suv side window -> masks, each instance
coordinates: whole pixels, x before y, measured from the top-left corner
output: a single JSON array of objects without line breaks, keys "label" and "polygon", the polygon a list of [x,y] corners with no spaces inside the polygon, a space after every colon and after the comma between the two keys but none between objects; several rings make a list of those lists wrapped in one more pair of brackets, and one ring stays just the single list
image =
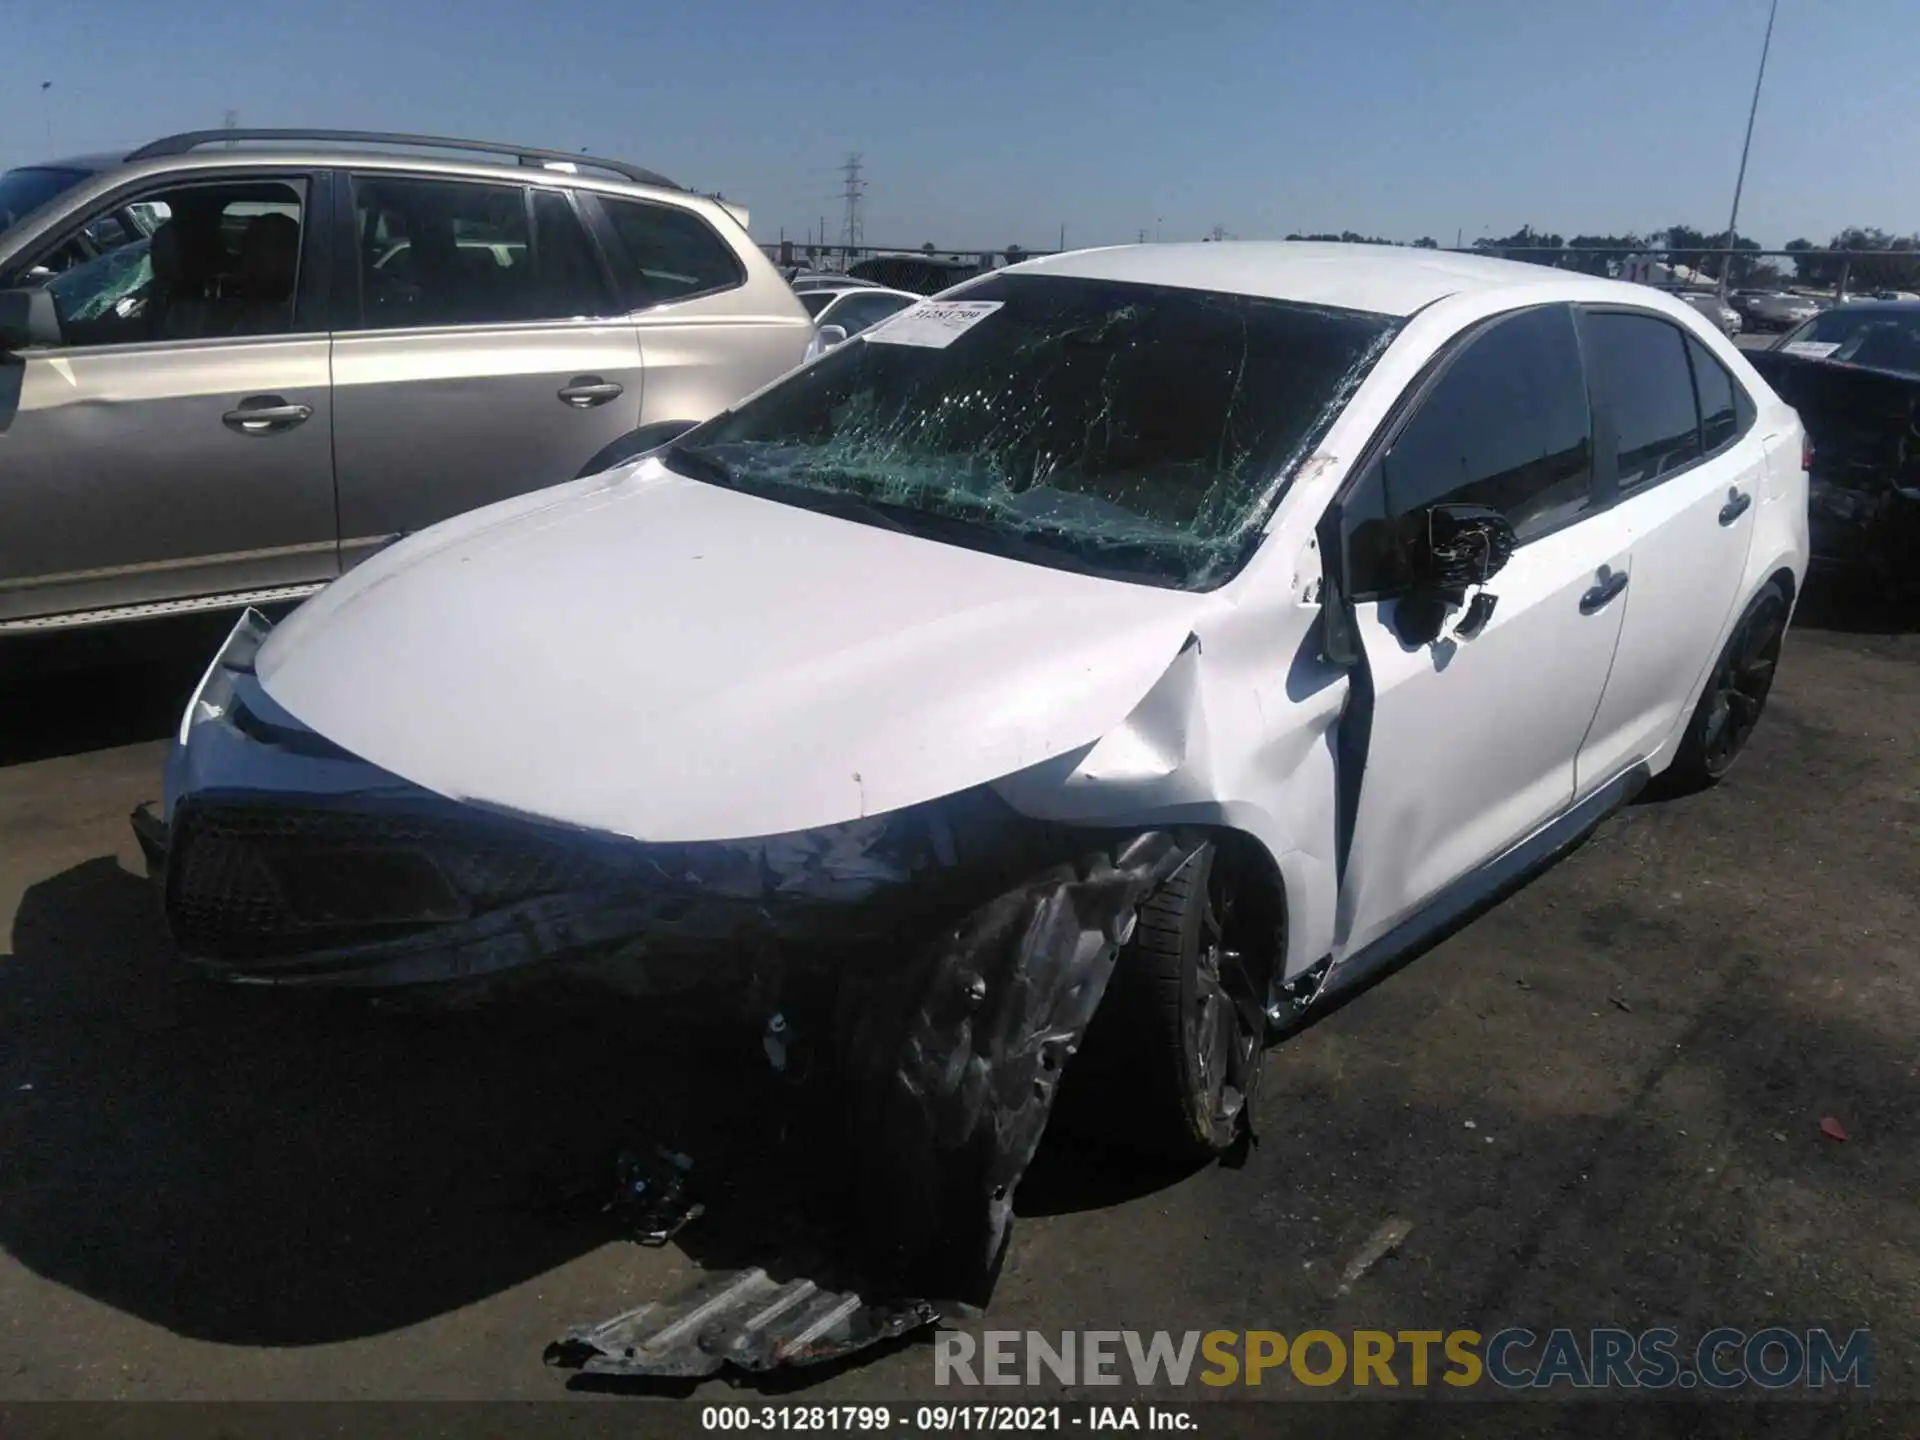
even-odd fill
[{"label": "suv side window", "polygon": [[1741,392],[1736,382],[1724,367],[1697,338],[1688,335],[1687,344],[1699,405],[1704,452],[1711,454],[1738,437],[1751,421],[1751,407],[1739,404]]},{"label": "suv side window", "polygon": [[1596,390],[1609,404],[1618,440],[1618,486],[1622,493],[1658,481],[1699,459],[1702,453],[1700,426],[1684,334],[1678,326],[1652,315],[1599,311],[1584,317],[1583,336]]},{"label": "suv side window", "polygon": [[1384,593],[1400,582],[1403,556],[1427,506],[1448,502],[1486,505],[1504,514],[1522,544],[1568,523],[1592,505],[1592,426],[1579,345],[1570,309],[1548,305],[1503,317],[1470,339],[1454,357],[1348,502],[1350,584],[1357,595]]},{"label": "suv side window", "polygon": [[353,184],[360,283],[360,327],[374,329],[506,323],[531,319],[537,307],[525,187],[384,177],[355,177]]},{"label": "suv side window", "polygon": [[600,199],[622,252],[614,258],[624,302],[629,309],[638,309],[744,284],[745,273],[733,250],[699,216],[676,207],[601,195]]},{"label": "suv side window", "polygon": [[[97,217],[82,228],[89,241],[104,252],[64,270],[48,282],[66,346],[81,347],[142,342],[281,335],[295,331],[305,213],[303,187],[292,182],[260,180],[198,184],[147,193],[111,217]],[[132,205],[158,220],[150,234],[140,234],[120,217],[132,213]]]}]

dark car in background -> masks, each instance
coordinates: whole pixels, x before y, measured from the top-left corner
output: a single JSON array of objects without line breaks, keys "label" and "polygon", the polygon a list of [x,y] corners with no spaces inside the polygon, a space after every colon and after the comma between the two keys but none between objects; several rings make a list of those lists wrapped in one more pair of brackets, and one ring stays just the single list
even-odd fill
[{"label": "dark car in background", "polygon": [[1748,359],[1801,417],[1811,443],[1809,506],[1815,562],[1845,565],[1856,579],[1890,600],[1920,597],[1920,301],[1875,301],[1835,307],[1797,326],[1766,350],[1748,352]]}]

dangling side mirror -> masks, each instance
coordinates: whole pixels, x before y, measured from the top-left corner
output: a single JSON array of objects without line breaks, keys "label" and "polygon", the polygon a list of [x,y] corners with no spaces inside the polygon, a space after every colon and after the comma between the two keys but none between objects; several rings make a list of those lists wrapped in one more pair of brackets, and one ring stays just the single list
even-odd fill
[{"label": "dangling side mirror", "polygon": [[[1449,609],[1464,604],[1468,588],[1484,585],[1509,562],[1516,543],[1515,531],[1504,516],[1490,507],[1445,502],[1420,511],[1407,542],[1411,589],[1397,608],[1398,629],[1404,642],[1417,645],[1437,640]],[[1456,631],[1464,639],[1477,634],[1491,616],[1496,600],[1482,591]]]}]

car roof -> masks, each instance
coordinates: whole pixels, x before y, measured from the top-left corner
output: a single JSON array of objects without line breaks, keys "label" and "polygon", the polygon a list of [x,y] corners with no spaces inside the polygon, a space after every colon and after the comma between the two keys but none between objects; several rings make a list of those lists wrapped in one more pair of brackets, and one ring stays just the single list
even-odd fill
[{"label": "car roof", "polygon": [[1519,261],[1409,247],[1337,243],[1236,241],[1124,246],[1071,252],[1023,262],[995,274],[1046,274],[1218,291],[1404,317],[1446,296],[1555,285],[1569,299],[1644,304],[1652,288]]}]

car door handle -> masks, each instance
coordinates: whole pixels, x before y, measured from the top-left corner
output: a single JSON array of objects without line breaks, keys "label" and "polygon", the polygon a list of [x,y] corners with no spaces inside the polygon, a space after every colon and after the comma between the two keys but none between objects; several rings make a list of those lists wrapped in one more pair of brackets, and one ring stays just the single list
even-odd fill
[{"label": "car door handle", "polygon": [[1624,571],[1611,573],[1584,593],[1578,604],[1582,614],[1593,614],[1604,608],[1625,589],[1628,583],[1628,575]]},{"label": "car door handle", "polygon": [[585,409],[600,405],[619,397],[625,390],[620,383],[606,381],[599,376],[577,376],[557,392],[559,399],[574,408]]},{"label": "car door handle", "polygon": [[300,425],[313,416],[312,407],[302,404],[289,404],[277,396],[255,396],[242,401],[236,408],[225,413],[222,418],[227,427],[240,434],[257,435],[280,433]]},{"label": "car door handle", "polygon": [[1728,500],[1719,512],[1719,523],[1723,526],[1729,526],[1736,522],[1752,504],[1752,496],[1733,487],[1729,492]]}]

